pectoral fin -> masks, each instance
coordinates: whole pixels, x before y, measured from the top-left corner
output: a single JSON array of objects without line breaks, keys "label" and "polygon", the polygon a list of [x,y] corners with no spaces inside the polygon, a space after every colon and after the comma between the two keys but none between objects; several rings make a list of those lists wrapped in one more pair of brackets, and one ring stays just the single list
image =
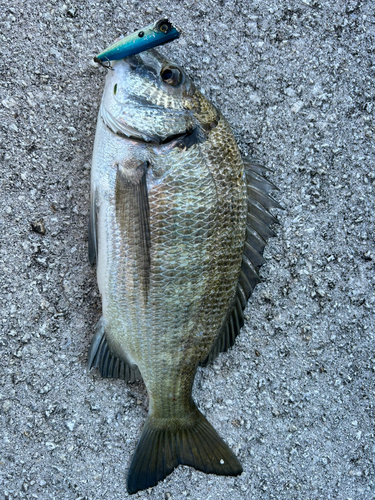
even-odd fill
[{"label": "pectoral fin", "polygon": [[115,202],[116,204],[116,220],[125,235],[130,254],[130,258],[134,259],[139,281],[144,293],[145,298],[147,298],[150,280],[150,217],[147,185],[146,178],[148,162],[140,163],[135,160],[128,160],[118,165],[116,180]]}]

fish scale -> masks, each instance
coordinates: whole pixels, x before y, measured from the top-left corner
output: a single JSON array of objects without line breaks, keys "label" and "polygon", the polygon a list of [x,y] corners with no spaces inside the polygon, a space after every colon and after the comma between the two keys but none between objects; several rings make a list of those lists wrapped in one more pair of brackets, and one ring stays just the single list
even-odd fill
[{"label": "fish scale", "polygon": [[[116,322],[117,327],[111,326],[108,338],[121,337],[121,341],[128,346],[128,355],[135,360],[139,352],[147,352],[146,362],[138,361],[138,365],[145,381],[149,379],[148,386],[153,395],[156,391],[152,386],[163,387],[164,372],[168,370],[175,389],[171,390],[173,398],[177,399],[181,391],[175,381],[179,378],[172,377],[170,367],[166,370],[162,366],[168,353],[173,354],[176,374],[180,373],[180,367],[176,360],[176,349],[180,344],[180,339],[189,335],[189,327],[180,319],[186,316],[191,324],[190,329],[196,329],[197,325],[195,318],[199,317],[199,311],[190,309],[188,315],[184,315],[180,310],[188,303],[196,303],[195,309],[199,308],[199,301],[195,300],[198,294],[202,294],[203,282],[198,280],[201,274],[210,278],[210,258],[212,253],[206,251],[207,256],[204,260],[205,251],[210,245],[209,239],[200,237],[202,245],[197,245],[194,238],[186,239],[185,235],[178,235],[181,222],[167,222],[166,213],[173,219],[186,214],[187,227],[191,227],[192,206],[207,207],[210,192],[212,205],[216,208],[217,194],[210,170],[206,168],[204,158],[196,145],[185,154],[178,152],[179,160],[173,163],[174,167],[165,177],[162,183],[149,190],[151,239],[158,243],[152,246],[151,258],[153,275],[158,278],[151,285],[146,310],[142,309],[142,292],[137,289],[137,276],[135,262],[125,240],[118,229],[107,233],[108,247],[113,248],[112,258],[108,253],[107,268],[116,269],[114,273],[121,286],[112,286],[109,280],[107,295],[108,301],[114,304],[114,311],[108,311],[107,316],[119,318]],[[107,227],[116,228],[114,211],[108,210]],[[205,232],[211,232],[214,220],[209,212]],[[160,346],[160,331],[169,341]],[[187,290],[186,285],[187,280],[190,284],[195,281],[196,285]],[[199,220],[201,225],[205,221],[199,209]],[[159,372],[163,377],[157,377],[155,366],[160,367]],[[193,374],[196,363],[189,360]],[[152,162],[162,162],[163,158],[159,156]],[[114,190],[114,175],[112,170],[112,190]],[[171,164],[169,158],[165,164]],[[176,320],[180,329],[176,329]],[[122,258],[127,254],[128,259]],[[186,358],[186,351],[182,355]],[[114,196],[111,201],[114,205]]]},{"label": "fish scale", "polygon": [[[166,338],[170,338],[161,349],[159,345],[160,333],[154,336],[155,342],[153,349],[155,358],[169,351],[174,366],[167,369],[170,374],[171,368],[176,371],[176,376],[169,376],[175,386],[167,392],[167,403],[164,402],[165,395],[161,393],[158,399],[167,405],[171,393],[173,398],[177,398],[180,393],[177,382],[181,364],[176,358],[186,358],[187,350],[180,351],[181,339],[187,339],[194,334],[199,316],[200,303],[195,299],[201,295],[205,283],[199,279],[201,274],[206,275],[209,268],[209,241],[203,237],[198,245],[195,238],[187,238],[180,229],[184,219],[188,223],[186,227],[191,227],[191,222],[194,217],[193,206],[198,207],[200,221],[203,231],[209,232],[213,223],[212,216],[209,212],[205,218],[199,207],[206,207],[210,201],[216,204],[216,190],[209,170],[204,167],[202,159],[198,153],[199,145],[190,149],[168,174],[157,190],[150,189],[149,194],[150,207],[151,233],[158,240],[158,244],[152,252],[153,272],[162,276],[163,280],[157,281],[157,286],[151,290],[149,303],[156,302],[156,308],[151,310],[151,320],[157,332],[163,331]],[[159,387],[159,394],[162,390],[162,380],[152,379],[149,383],[150,387]],[[191,177],[200,179],[200,184],[191,181]],[[165,203],[165,199],[176,200],[175,203]],[[184,313],[187,304],[192,304],[188,309],[188,314]],[[187,364],[192,366],[192,374],[195,364],[188,361]],[[164,216],[167,211],[170,221]],[[147,379],[147,367],[145,367],[145,376]],[[163,235],[159,236],[161,227]],[[160,362],[156,359],[156,365]]]},{"label": "fish scale", "polygon": [[143,378],[149,397],[149,413],[129,469],[127,484],[128,492],[132,493],[155,485],[180,464],[190,465],[205,472],[226,475],[238,475],[243,471],[239,461],[197,408],[192,398],[192,387],[197,366],[205,364],[233,345],[243,323],[242,309],[259,279],[258,270],[264,261],[262,255],[266,239],[273,233],[268,225],[276,220],[268,210],[279,205],[268,195],[272,185],[261,176],[262,167],[254,163],[244,163],[230,128],[223,116],[197,89],[182,69],[152,50],[112,64],[114,69],[108,73],[98,120],[93,156],[89,242],[89,259],[98,264],[98,283],[102,298],[103,315],[97,327],[89,352],[89,367],[98,366],[104,377],[121,377],[132,382]]}]

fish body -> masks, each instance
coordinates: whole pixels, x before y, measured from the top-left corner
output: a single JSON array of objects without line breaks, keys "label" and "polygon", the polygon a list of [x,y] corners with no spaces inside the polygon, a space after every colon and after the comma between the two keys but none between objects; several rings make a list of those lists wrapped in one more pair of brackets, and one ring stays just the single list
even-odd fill
[{"label": "fish body", "polygon": [[196,369],[230,347],[243,324],[242,311],[253,288],[259,279],[257,271],[263,260],[261,256],[266,239],[273,233],[269,226],[275,220],[268,210],[278,204],[267,194],[273,186],[261,176],[262,167],[254,163],[245,165],[229,126],[223,116],[197,89],[182,69],[152,50],[114,63],[108,74],[99,114],[93,155],[89,241],[89,262],[97,264],[97,278],[102,300],[103,313],[89,351],[89,367],[98,366],[103,376],[123,378],[132,381],[143,378],[149,397],[149,413],[128,473],[129,494],[155,485],[181,463],[208,472],[226,475],[238,475],[243,471],[239,461],[196,407],[191,394]]},{"label": "fish body", "polygon": [[118,40],[103,51],[93,59],[97,62],[101,62],[119,60],[167,43],[176,39],[180,36],[180,33],[166,18],[159,21]]}]

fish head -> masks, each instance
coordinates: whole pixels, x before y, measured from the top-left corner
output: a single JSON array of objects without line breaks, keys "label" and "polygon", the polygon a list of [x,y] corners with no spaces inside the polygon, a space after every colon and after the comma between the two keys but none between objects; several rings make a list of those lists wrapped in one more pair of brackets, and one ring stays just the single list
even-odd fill
[{"label": "fish head", "polygon": [[113,62],[112,71],[108,71],[101,107],[101,116],[109,128],[115,133],[124,135],[131,138],[159,144],[170,138],[193,130],[197,123],[197,90],[185,71],[178,65],[167,60],[154,49]]}]

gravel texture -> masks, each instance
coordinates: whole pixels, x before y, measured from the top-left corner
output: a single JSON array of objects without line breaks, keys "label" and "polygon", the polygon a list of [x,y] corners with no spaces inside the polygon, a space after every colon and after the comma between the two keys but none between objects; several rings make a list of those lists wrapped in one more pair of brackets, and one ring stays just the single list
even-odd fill
[{"label": "gravel texture", "polygon": [[140,499],[374,500],[375,496],[374,384],[375,374],[374,329],[375,286],[374,207],[375,176],[374,159],[375,18],[373,1],[255,0],[251,2],[202,0],[129,2],[125,0],[69,2],[0,0],[1,85],[0,90],[0,162],[1,166],[0,231],[1,328],[0,347],[0,499],[113,500],[127,498],[124,478],[146,415],[147,403],[145,387],[102,378],[86,369],[87,351],[101,308],[95,277],[86,260],[90,165],[96,120],[106,70],[94,66],[91,58],[121,34],[144,26],[166,15],[184,30],[182,38],[160,50],[181,64],[230,121],[243,154],[257,154],[273,172],[268,175],[281,189],[275,196],[286,209],[278,214],[281,224],[266,251],[262,279],[246,309],[247,322],[234,348],[197,374],[194,395],[199,407],[240,458],[245,470],[239,478],[209,476],[182,466],[156,487],[133,496]]}]

